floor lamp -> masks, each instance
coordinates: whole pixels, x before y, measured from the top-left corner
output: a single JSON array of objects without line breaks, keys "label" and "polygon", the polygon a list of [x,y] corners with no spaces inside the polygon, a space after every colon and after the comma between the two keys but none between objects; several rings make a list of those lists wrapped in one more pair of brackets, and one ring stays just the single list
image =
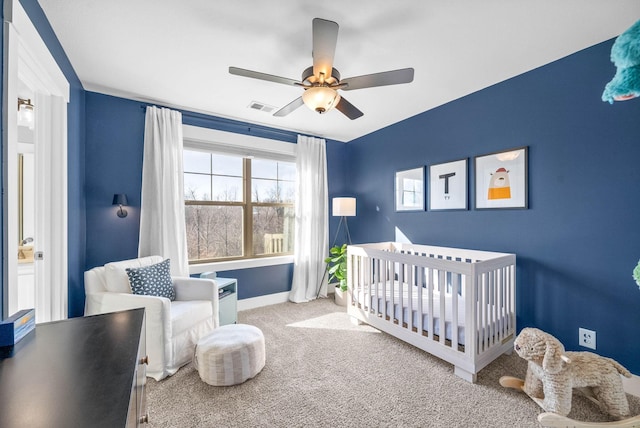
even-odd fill
[{"label": "floor lamp", "polygon": [[[356,198],[350,197],[337,197],[332,199],[332,216],[339,216],[340,218],[336,232],[331,247],[334,247],[341,229],[342,225],[344,225],[345,236],[347,240],[346,242],[350,245],[352,244],[350,233],[348,228],[347,217],[351,217],[356,215]],[[316,298],[318,298],[322,284],[327,273],[327,269],[325,268],[323,275],[318,285]]]}]

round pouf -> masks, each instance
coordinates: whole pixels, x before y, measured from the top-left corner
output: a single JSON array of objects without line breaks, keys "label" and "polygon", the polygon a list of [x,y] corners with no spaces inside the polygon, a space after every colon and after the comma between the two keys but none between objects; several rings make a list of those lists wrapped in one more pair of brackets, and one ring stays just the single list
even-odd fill
[{"label": "round pouf", "polygon": [[265,347],[264,336],[261,330],[254,326],[242,324],[231,324],[229,325],[221,326],[199,340],[195,353],[194,363],[202,380],[210,385],[219,386],[228,386],[242,383],[258,374],[265,365]]}]

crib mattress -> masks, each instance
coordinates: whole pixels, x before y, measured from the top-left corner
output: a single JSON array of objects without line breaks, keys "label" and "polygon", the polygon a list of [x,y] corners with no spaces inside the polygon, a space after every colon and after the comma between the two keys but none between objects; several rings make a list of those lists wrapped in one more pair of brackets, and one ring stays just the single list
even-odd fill
[{"label": "crib mattress", "polygon": [[[358,289],[353,295],[353,300],[366,310],[370,310],[376,313],[383,313],[388,317],[392,317],[408,325],[410,315],[413,327],[417,326],[419,317],[418,302],[418,287],[405,285],[401,288],[395,280],[391,288],[391,282],[387,283],[384,291],[381,283],[371,286],[371,293],[368,285]],[[457,340],[460,345],[465,345],[465,299],[458,294],[457,299]],[[451,295],[445,293],[444,335],[447,340],[452,340],[453,321],[452,323],[453,312],[452,308],[453,300]],[[440,336],[442,327],[440,292],[433,290],[433,334]],[[427,290],[423,288],[422,293],[422,325],[424,331],[429,331],[429,311]],[[503,325],[503,319],[499,318],[491,324],[497,322],[499,326]],[[488,305],[487,310],[494,314],[492,305]],[[409,288],[411,292],[411,310],[409,306]],[[393,302],[390,298],[393,287]],[[400,296],[400,287],[402,291],[402,300]]]}]

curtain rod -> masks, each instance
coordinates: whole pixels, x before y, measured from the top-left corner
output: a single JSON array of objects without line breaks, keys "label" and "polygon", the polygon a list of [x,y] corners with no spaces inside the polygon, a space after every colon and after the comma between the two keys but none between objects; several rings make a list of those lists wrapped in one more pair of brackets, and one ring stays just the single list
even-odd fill
[{"label": "curtain rod", "polygon": [[[293,131],[286,131],[259,125],[243,124],[238,121],[231,119],[220,118],[201,113],[187,111],[179,109],[174,110],[180,111],[182,115],[190,118],[203,120],[241,129],[250,132],[254,129],[267,133],[275,134],[297,139],[298,133]],[[151,104],[141,104],[139,108],[144,109],[150,106],[164,108]]]}]

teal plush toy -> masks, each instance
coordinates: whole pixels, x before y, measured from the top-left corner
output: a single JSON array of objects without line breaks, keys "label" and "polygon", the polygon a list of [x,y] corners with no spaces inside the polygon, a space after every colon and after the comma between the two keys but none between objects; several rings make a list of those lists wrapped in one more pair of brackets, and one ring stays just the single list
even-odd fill
[{"label": "teal plush toy", "polygon": [[618,37],[614,43],[611,52],[611,60],[617,68],[615,76],[606,86],[601,99],[610,103],[614,101],[622,101],[634,98],[640,96],[640,21],[638,21]]}]

